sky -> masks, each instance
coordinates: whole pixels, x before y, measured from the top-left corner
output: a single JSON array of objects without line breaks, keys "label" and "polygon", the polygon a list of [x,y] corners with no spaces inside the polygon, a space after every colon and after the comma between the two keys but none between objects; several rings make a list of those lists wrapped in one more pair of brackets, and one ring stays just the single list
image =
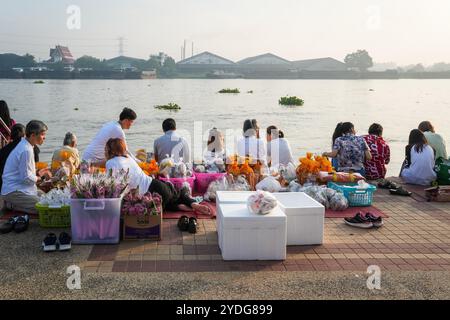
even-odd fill
[{"label": "sky", "polygon": [[[450,1],[445,0],[244,0],[20,0],[0,0],[0,53],[10,52],[24,54],[28,52],[41,59],[48,59],[49,49],[57,44],[68,45],[76,58],[86,54],[102,58],[112,58],[119,54],[119,37],[124,37],[124,55],[141,58],[148,58],[150,54],[164,51],[178,61],[181,57],[181,45],[187,40],[186,57],[191,56],[193,41],[195,54],[208,51],[235,61],[248,57],[270,52],[289,60],[329,57],[343,60],[346,54],[361,49],[366,49],[376,62],[394,62],[400,65],[420,63],[427,65],[442,61],[450,62]],[[74,4],[79,10],[79,15],[74,11],[66,11]]]}]

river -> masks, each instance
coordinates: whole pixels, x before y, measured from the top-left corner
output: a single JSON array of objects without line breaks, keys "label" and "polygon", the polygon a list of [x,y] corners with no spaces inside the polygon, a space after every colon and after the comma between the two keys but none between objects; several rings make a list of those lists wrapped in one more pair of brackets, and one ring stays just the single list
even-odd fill
[{"label": "river", "polygon": [[[274,124],[283,130],[292,147],[295,159],[309,152],[320,153],[331,150],[331,136],[337,122],[352,121],[358,134],[365,134],[373,122],[381,123],[384,128],[384,136],[391,148],[392,160],[388,170],[391,175],[398,174],[410,130],[417,127],[420,121],[429,120],[446,140],[450,140],[450,80],[246,80],[242,79],[218,80],[193,80],[187,79],[159,80],[45,80],[45,84],[34,84],[32,80],[8,80],[0,79],[0,100],[7,101],[13,118],[18,122],[25,124],[32,119],[43,120],[49,127],[46,143],[41,147],[41,160],[50,160],[52,151],[61,144],[65,133],[70,130],[79,137],[79,148],[82,152],[91,139],[105,122],[116,119],[124,106],[133,108],[139,116],[135,124],[126,134],[131,151],[144,148],[151,152],[154,139],[162,134],[161,123],[167,116],[176,119],[179,130],[190,140],[197,154],[205,147],[207,130],[213,126],[228,132],[228,144],[233,147],[232,134],[239,135],[245,118],[256,118],[262,129]],[[306,101],[303,107],[287,107],[278,105],[278,98],[287,95],[297,95]],[[182,108],[178,113],[154,109],[155,105],[176,102]],[[222,88],[240,88],[241,94],[217,94]],[[203,141],[193,138],[202,135]]]}]

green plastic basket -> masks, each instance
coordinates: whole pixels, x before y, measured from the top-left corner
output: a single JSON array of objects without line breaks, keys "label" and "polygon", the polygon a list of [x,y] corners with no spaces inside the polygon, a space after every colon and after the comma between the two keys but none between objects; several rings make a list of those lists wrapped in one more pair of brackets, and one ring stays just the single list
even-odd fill
[{"label": "green plastic basket", "polygon": [[64,206],[57,208],[36,204],[36,208],[39,214],[39,223],[41,227],[46,228],[63,228],[70,227],[71,223],[70,206]]}]

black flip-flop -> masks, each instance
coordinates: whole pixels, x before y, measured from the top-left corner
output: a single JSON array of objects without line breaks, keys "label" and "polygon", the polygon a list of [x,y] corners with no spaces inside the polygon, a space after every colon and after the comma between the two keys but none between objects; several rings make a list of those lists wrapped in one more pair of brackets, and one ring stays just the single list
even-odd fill
[{"label": "black flip-flop", "polygon": [[409,196],[413,195],[412,194],[412,192],[408,191],[402,187],[400,185],[400,187],[393,189],[391,189],[389,190],[392,195]]},{"label": "black flip-flop", "polygon": [[56,251],[57,249],[57,238],[55,234],[53,233],[49,233],[44,239],[42,243],[42,247],[44,252],[49,252]]},{"label": "black flip-flop", "polygon": [[386,179],[382,179],[378,181],[378,187],[382,189],[396,189],[400,187],[395,183]]},{"label": "black flip-flop", "polygon": [[28,229],[29,223],[30,220],[28,215],[19,216],[14,226],[14,230],[16,233],[20,233],[25,231]]}]

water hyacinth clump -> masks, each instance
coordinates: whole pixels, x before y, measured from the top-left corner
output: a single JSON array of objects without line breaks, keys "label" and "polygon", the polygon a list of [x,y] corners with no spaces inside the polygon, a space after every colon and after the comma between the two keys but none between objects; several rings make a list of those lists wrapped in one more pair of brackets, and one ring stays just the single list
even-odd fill
[{"label": "water hyacinth clump", "polygon": [[94,199],[117,198],[121,198],[127,190],[129,183],[128,171],[122,170],[112,171],[104,174],[100,173],[92,174],[82,174],[74,176],[71,182],[70,190],[72,199]]},{"label": "water hyacinth clump", "polygon": [[149,191],[141,196],[138,189],[134,189],[127,193],[123,200],[122,208],[121,210],[124,215],[140,216],[147,215],[158,215],[161,213],[162,205],[162,199],[160,195],[156,193],[151,194]]},{"label": "water hyacinth clump", "polygon": [[237,88],[232,89],[228,88],[224,89],[223,89],[218,92],[219,93],[229,93],[236,94],[240,93],[240,90]]},{"label": "water hyacinth clump", "polygon": [[295,96],[285,96],[287,97],[282,97],[279,99],[279,103],[280,105],[293,106],[303,106],[304,102],[305,101]]},{"label": "water hyacinth clump", "polygon": [[163,110],[177,111],[181,109],[181,108],[178,104],[174,103],[170,103],[166,105],[158,105],[153,108]]}]

